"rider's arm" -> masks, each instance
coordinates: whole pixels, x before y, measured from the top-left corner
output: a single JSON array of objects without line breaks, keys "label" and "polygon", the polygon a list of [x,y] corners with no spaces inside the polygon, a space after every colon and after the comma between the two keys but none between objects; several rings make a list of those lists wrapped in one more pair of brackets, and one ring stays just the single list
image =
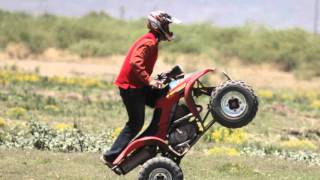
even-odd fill
[{"label": "rider's arm", "polygon": [[131,65],[133,70],[137,75],[138,78],[144,83],[148,85],[152,80],[151,76],[150,75],[146,70],[145,63],[147,55],[151,50],[152,42],[147,42],[138,46],[136,50],[131,59],[130,64]]}]

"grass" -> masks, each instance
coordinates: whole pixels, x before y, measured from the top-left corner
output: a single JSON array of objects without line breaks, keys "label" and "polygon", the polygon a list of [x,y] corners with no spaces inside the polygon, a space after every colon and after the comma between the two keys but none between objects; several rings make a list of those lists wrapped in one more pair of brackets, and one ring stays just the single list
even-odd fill
[{"label": "grass", "polygon": [[[6,76],[0,76],[2,82],[0,94],[0,117],[13,120],[17,119],[26,120],[36,119],[48,123],[52,126],[58,123],[72,124],[76,122],[85,131],[93,132],[99,129],[103,124],[107,128],[112,128],[122,127],[126,118],[125,110],[117,91],[109,82],[88,78],[71,78],[59,77],[49,78],[41,76],[36,73],[28,73],[17,70],[7,71],[2,71],[0,74],[9,74],[10,78]],[[298,129],[305,128],[317,128],[318,126],[304,118],[313,119],[319,119],[320,115],[319,107],[315,105],[320,98],[319,92],[313,91],[304,91],[296,92],[285,90],[280,91],[268,90],[260,90],[257,92],[260,99],[260,106],[258,114],[255,120],[249,126],[245,128],[248,132],[256,134],[281,134],[282,130],[290,128]],[[151,112],[148,108],[147,117],[151,117]],[[30,81],[30,76],[37,80]],[[205,104],[208,101],[202,100]],[[288,126],[289,120],[291,124]]]},{"label": "grass", "polygon": [[[0,162],[0,178],[3,179],[116,179],[136,179],[139,168],[122,177],[117,176],[98,161],[100,154],[92,153],[60,153],[40,151],[0,150],[0,154],[2,158]],[[205,156],[200,152],[193,151],[185,157],[181,165],[186,179],[201,179],[205,180],[214,179],[297,179],[317,179],[320,175],[320,167],[313,166],[309,167],[303,163],[294,163],[284,160],[277,160],[271,157],[266,158],[244,157],[212,156]],[[193,170],[197,166],[197,171]]]},{"label": "grass", "polygon": [[[320,98],[319,91],[299,91],[264,89],[257,91],[260,101],[259,113],[251,124],[241,130],[231,131],[219,130],[219,124],[207,133],[210,138],[204,138],[186,156],[181,165],[186,178],[191,179],[316,179],[319,175],[319,165],[310,166],[307,158],[312,158],[311,153],[319,154],[319,146],[320,138],[317,134],[319,127],[320,110],[316,103]],[[75,124],[85,133],[92,134],[94,138],[104,130],[115,130],[124,125],[127,117],[120,98],[117,94],[117,90],[110,83],[101,80],[83,77],[60,77],[50,78],[42,76],[35,72],[28,73],[18,69],[6,70],[1,70],[0,74],[9,74],[9,79],[6,75],[0,76],[0,144],[3,139],[3,133],[17,125],[34,120],[47,124],[49,128],[70,128]],[[23,150],[19,148],[6,148],[0,146],[0,179],[132,179],[136,179],[138,168],[124,177],[119,177],[99,163],[99,153],[65,153],[49,151],[29,150]],[[261,148],[250,151],[247,156],[242,153],[243,148],[249,146]],[[276,155],[279,150],[289,150],[295,153],[282,152],[281,156]],[[293,134],[294,131],[301,131],[310,133]],[[151,117],[151,110],[148,108],[147,117]],[[225,154],[220,150],[227,150],[231,151]],[[260,152],[265,153],[262,157],[258,156]],[[284,160],[287,156],[294,160]],[[206,100],[199,99],[202,103]],[[205,153],[210,151],[212,155]],[[306,148],[306,143],[310,148]]]},{"label": "grass", "polygon": [[[93,132],[102,128],[96,124],[104,125],[108,129],[112,129],[123,126],[126,118],[125,109],[118,94],[117,89],[112,86],[110,82],[90,78],[58,77],[51,78],[40,76],[38,74],[15,71],[0,71],[0,78],[2,82],[0,94],[0,107],[3,107],[0,111],[0,117],[6,118],[12,121],[21,119],[26,120],[36,119],[49,124],[53,126],[58,123],[65,123],[71,125],[75,123],[83,130]],[[29,81],[27,77],[32,76],[36,77],[37,81]],[[147,114],[150,118],[151,111],[147,110]],[[1,76],[1,74],[6,74],[6,76]]]}]

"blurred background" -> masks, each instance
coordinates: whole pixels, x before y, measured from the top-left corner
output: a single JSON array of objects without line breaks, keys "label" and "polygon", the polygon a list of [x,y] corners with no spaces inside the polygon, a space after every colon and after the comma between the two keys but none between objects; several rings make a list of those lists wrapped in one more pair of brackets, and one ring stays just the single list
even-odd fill
[{"label": "blurred background", "polygon": [[[251,124],[241,129],[229,129],[216,125],[191,151],[185,158],[181,165],[187,179],[314,179],[320,178],[320,91],[320,60],[319,11],[320,5],[318,0],[250,0],[218,1],[200,0],[196,1],[168,0],[159,1],[125,0],[112,1],[106,0],[24,0],[0,0],[0,157],[0,179],[39,179],[50,178],[77,179],[81,178],[88,179],[119,178],[97,162],[102,150],[108,148],[125,123],[127,117],[116,87],[112,83],[120,68],[128,50],[135,40],[148,31],[144,20],[149,12],[155,10],[163,10],[183,21],[183,24],[171,26],[171,30],[177,35],[173,42],[162,42],[154,74],[166,71],[177,63],[188,73],[211,67],[217,68],[218,72],[227,71],[232,78],[243,80],[252,86],[260,100],[259,112]],[[204,80],[207,84],[218,85],[222,80],[218,73]],[[136,170],[121,179],[135,179],[138,170]],[[152,109],[147,109],[146,126],[152,114]]]},{"label": "blurred background", "polygon": [[75,0],[66,2],[61,0],[31,0],[25,1],[14,0],[10,1],[0,1],[1,8],[10,11],[22,11],[36,15],[45,14],[52,14],[73,17],[77,17],[85,15],[91,12],[104,12],[116,18],[130,20],[144,18],[151,10],[164,10],[182,18],[185,23],[206,22],[221,26],[236,26],[245,24],[247,22],[254,22],[267,25],[276,28],[299,27],[312,32],[313,28],[314,10],[316,6],[316,0],[294,0],[272,1],[260,0],[256,1],[252,0],[239,0],[229,1],[225,0],[215,1],[204,0],[196,1],[185,1],[181,0],[165,1],[157,1],[153,0],[149,1],[137,0],[127,1],[123,0],[115,1],[93,0]]}]

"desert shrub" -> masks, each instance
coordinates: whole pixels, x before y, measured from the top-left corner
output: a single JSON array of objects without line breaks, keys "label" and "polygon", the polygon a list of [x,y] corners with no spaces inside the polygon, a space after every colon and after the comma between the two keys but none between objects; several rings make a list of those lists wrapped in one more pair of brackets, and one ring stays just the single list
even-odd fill
[{"label": "desert shrub", "polygon": [[58,151],[65,152],[94,152],[101,151],[109,146],[112,140],[111,131],[107,131],[102,133],[98,135],[87,134],[78,129],[71,128],[57,129],[52,128],[45,124],[41,123],[37,121],[30,121],[26,128],[19,128],[13,127],[7,130],[2,134],[0,142],[0,147],[9,148],[35,149],[44,150]]},{"label": "desert shrub", "polygon": [[284,159],[295,161],[299,161],[308,163],[310,165],[320,165],[320,154],[316,153],[317,152],[303,151],[295,151],[282,149],[276,148],[272,146],[267,146],[265,147],[253,145],[251,146],[247,146],[242,148],[241,153],[242,155],[257,156],[261,157],[270,156],[275,156]]},{"label": "desert shrub", "polygon": [[52,114],[59,113],[60,112],[60,108],[58,106],[54,105],[50,104],[52,105],[46,105],[44,108],[45,111]]},{"label": "desert shrub", "polygon": [[29,48],[24,45],[26,44],[20,43],[9,43],[6,48],[5,51],[8,55],[10,58],[23,59],[28,58],[28,57],[31,53],[30,54],[30,50]]},{"label": "desert shrub", "polygon": [[120,53],[118,48],[121,46],[121,43],[117,41],[115,41],[111,44],[108,42],[102,42],[94,40],[81,40],[79,43],[71,45],[69,48],[70,50],[71,51],[75,53],[80,55],[82,57],[102,56],[107,56]]},{"label": "desert shrub", "polygon": [[26,115],[27,111],[27,110],[22,107],[14,107],[9,109],[8,109],[6,113],[6,115],[12,118],[20,119],[22,117]]}]

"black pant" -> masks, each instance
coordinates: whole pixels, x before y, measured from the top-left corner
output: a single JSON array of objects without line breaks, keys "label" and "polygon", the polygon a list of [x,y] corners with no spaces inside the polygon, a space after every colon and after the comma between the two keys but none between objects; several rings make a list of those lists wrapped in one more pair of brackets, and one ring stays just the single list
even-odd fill
[{"label": "black pant", "polygon": [[109,161],[113,161],[121,152],[127,145],[139,132],[142,128],[144,123],[145,115],[145,105],[152,107],[154,107],[155,101],[161,94],[161,92],[157,90],[153,90],[151,87],[147,86],[142,88],[135,88],[123,89],[119,88],[121,97],[124,104],[129,118],[126,124],[112,146],[111,146],[110,150],[105,152],[104,155],[105,159]]}]

